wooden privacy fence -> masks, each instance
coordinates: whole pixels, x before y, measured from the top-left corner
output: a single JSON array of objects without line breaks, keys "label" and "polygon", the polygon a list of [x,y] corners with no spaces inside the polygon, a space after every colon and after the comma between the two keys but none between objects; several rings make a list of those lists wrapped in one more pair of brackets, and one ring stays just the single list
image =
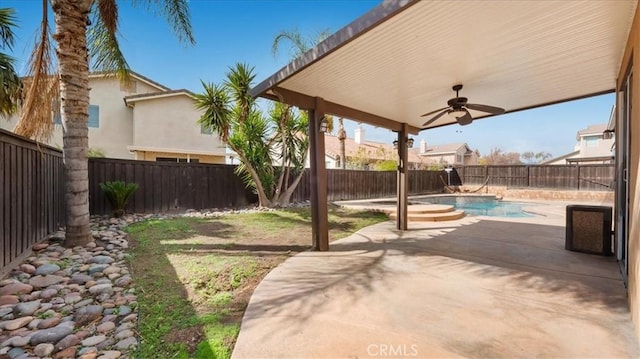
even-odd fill
[{"label": "wooden privacy fence", "polygon": [[55,231],[64,224],[64,195],[62,155],[60,151],[13,134],[0,129],[0,235],[2,239],[0,246],[0,279],[6,270],[11,267],[29,253],[29,248],[50,233]]},{"label": "wooden privacy fence", "polygon": [[521,165],[509,166],[505,165],[477,166],[467,166],[456,168],[462,183],[466,185],[476,185],[483,184],[489,176],[488,186],[501,186],[521,188],[548,188],[570,190],[599,191],[610,191],[614,189],[613,183],[615,178],[615,168],[613,164],[594,164],[592,165],[537,165],[533,166]]},{"label": "wooden privacy fence", "polygon": [[127,205],[127,212],[139,212],[156,213],[176,211],[182,211],[190,209],[227,208],[242,207],[257,201],[257,196],[253,194],[251,190],[246,189],[242,181],[234,172],[236,166],[224,165],[160,162],[154,162],[130,160],[102,159],[90,159],[89,166],[90,212],[94,214],[111,214],[111,208],[102,191],[99,184],[109,181],[120,181],[136,183],[139,187]]},{"label": "wooden privacy fence", "polygon": [[[60,151],[15,135],[0,129],[0,233],[2,237],[0,259],[0,274],[24,256],[32,245],[64,224],[64,192],[62,155]],[[130,200],[126,210],[132,212],[165,212],[213,208],[237,208],[257,202],[257,196],[244,186],[242,181],[234,172],[236,166],[182,163],[153,162],[111,159],[89,159],[90,210],[92,214],[107,214],[112,211],[98,184],[118,180],[137,183],[139,188]],[[564,165],[560,166],[464,166],[451,173],[451,184],[480,185],[489,177],[489,185],[497,186],[612,191],[615,171],[613,165]],[[398,175],[394,170],[385,172],[330,169],[327,173],[328,201],[396,196]],[[443,192],[447,174],[443,171],[409,171],[409,195]],[[310,174],[307,170],[292,197],[292,201],[307,201],[310,197]]]},{"label": "wooden privacy fence", "polygon": [[[327,196],[329,201],[375,198],[395,196],[397,189],[397,173],[394,171],[373,171],[353,170],[327,169]],[[438,193],[444,191],[444,186],[442,181],[438,177],[443,175],[446,180],[446,173],[443,171],[409,171],[409,194],[414,195],[430,193]],[[310,174],[307,170],[292,197],[292,201],[304,201],[310,199]]]},{"label": "wooden privacy fence", "polygon": [[[245,188],[240,178],[234,174],[235,166],[225,165],[197,164],[107,159],[90,159],[89,164],[90,196],[90,210],[92,214],[110,214],[111,208],[100,188],[99,183],[117,180],[136,183],[140,186],[127,205],[127,212],[158,212],[179,211],[188,209],[229,208],[240,207],[257,202],[257,196],[250,190]],[[396,192],[396,171],[363,171],[331,169],[327,171],[328,201],[354,199],[360,199],[395,196]],[[447,175],[443,172],[423,171],[409,171],[409,194],[417,194],[443,192],[443,184],[437,176]],[[308,169],[290,199],[295,202],[310,200],[310,175]]]}]

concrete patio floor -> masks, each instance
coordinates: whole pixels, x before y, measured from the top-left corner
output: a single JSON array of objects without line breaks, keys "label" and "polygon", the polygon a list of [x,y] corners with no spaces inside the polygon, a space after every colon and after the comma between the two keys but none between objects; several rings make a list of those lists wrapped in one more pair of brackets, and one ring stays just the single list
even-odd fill
[{"label": "concrete patio floor", "polygon": [[518,219],[468,217],[457,221],[410,224],[410,230],[403,233],[396,231],[391,221],[368,227],[349,237],[332,243],[330,252],[304,252],[289,259],[266,276],[254,293],[245,314],[233,354],[233,358],[360,358],[364,357],[583,358],[625,358],[640,357],[638,342],[630,319],[625,290],[615,258],[572,252],[564,250],[564,204],[538,206],[533,203],[530,208],[546,216]]}]

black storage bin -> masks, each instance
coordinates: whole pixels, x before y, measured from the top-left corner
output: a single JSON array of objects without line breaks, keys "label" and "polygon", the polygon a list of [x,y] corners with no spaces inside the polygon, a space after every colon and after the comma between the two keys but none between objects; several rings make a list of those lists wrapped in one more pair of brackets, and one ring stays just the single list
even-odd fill
[{"label": "black storage bin", "polygon": [[565,249],[575,251],[607,256],[612,255],[612,208],[604,206],[574,205],[568,205],[566,209],[566,234]]}]

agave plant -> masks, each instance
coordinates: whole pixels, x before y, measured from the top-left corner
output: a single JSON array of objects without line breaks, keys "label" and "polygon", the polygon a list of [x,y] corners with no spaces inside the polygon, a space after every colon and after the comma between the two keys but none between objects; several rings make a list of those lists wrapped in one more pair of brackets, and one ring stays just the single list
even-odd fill
[{"label": "agave plant", "polygon": [[134,183],[126,183],[122,181],[114,181],[110,182],[100,183],[100,186],[110,203],[112,208],[114,217],[119,218],[125,214],[125,208],[128,201],[131,196],[138,188],[138,184]]}]

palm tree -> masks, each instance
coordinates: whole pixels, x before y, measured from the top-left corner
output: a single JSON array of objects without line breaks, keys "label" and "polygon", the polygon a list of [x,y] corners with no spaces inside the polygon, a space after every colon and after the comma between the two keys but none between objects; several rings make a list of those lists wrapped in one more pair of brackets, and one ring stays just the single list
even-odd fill
[{"label": "palm tree", "polygon": [[338,131],[337,136],[340,142],[340,151],[341,167],[343,170],[346,169],[346,152],[345,148],[346,132],[344,128],[343,122],[343,118],[339,118],[339,127]]},{"label": "palm tree", "polygon": [[292,195],[302,176],[309,144],[307,136],[303,136],[308,125],[308,120],[304,113],[299,113],[290,106],[282,103],[274,103],[267,117],[263,116],[254,98],[249,95],[249,90],[255,77],[253,69],[244,64],[237,64],[227,72],[226,81],[219,85],[203,83],[204,92],[195,95],[194,106],[204,112],[199,122],[217,133],[222,141],[239,156],[240,164],[236,170],[248,186],[252,187],[257,193],[260,206],[268,207],[288,204]]},{"label": "palm tree", "polygon": [[[327,38],[332,32],[328,29],[324,29],[320,31],[314,36],[304,37],[297,28],[292,30],[286,30],[282,31],[276,35],[272,44],[272,53],[275,57],[277,54],[283,41],[288,41],[290,44],[290,55],[292,59],[297,58]],[[333,133],[334,125],[333,116],[327,114],[325,117],[327,121],[327,133]]]},{"label": "palm tree", "polygon": [[17,112],[18,108],[17,104],[20,96],[21,88],[21,81],[15,70],[15,59],[2,51],[6,50],[12,50],[15,40],[13,29],[16,25],[15,11],[10,8],[0,8],[0,101],[0,117],[7,118]]},{"label": "palm tree", "polygon": [[[60,110],[63,132],[63,156],[65,180],[66,232],[65,246],[83,245],[91,241],[88,194],[88,139],[89,73],[89,57],[93,60],[94,70],[114,72],[124,82],[129,81],[129,68],[119,47],[117,36],[118,24],[118,5],[116,0],[42,0],[43,14],[39,38],[32,53],[27,78],[21,117],[15,131],[25,136],[40,139],[50,136],[52,128],[51,112]],[[173,28],[179,40],[194,44],[187,0],[147,0],[134,2],[148,7],[157,6]],[[54,13],[55,31],[53,38],[57,44],[56,55],[57,71],[51,71],[55,64],[52,54],[48,18],[49,4]]]}]

